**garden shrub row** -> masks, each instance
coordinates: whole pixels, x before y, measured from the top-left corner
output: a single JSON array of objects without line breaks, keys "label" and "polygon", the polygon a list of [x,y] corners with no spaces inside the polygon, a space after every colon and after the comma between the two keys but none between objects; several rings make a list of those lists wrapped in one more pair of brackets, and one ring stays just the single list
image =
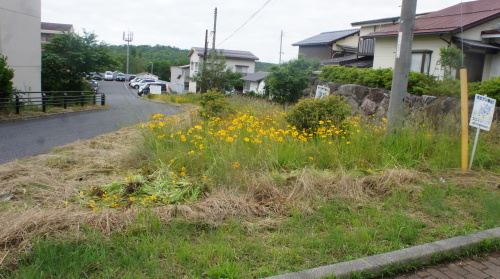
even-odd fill
[{"label": "garden shrub row", "polygon": [[[350,68],[342,66],[326,66],[322,68],[322,72],[319,77],[321,81],[328,82],[336,82],[344,84],[357,84],[369,87],[378,88],[382,88],[390,90],[392,85],[393,70],[388,68],[381,69],[361,68],[354,67]],[[436,80],[435,76],[414,72],[410,72],[408,80],[408,93],[417,95],[448,96],[460,98],[460,80],[445,79],[444,81]],[[500,77],[495,77],[487,81],[469,83],[469,95],[471,99],[476,94],[487,95],[498,100],[500,97]]]}]

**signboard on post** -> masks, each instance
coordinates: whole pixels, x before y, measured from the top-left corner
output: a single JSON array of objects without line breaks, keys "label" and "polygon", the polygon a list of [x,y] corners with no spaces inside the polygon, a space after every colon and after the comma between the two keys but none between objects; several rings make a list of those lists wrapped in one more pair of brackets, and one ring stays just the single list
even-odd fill
[{"label": "signboard on post", "polygon": [[489,131],[492,123],[495,110],[496,100],[488,97],[476,94],[473,109],[470,120],[469,125],[477,128],[474,144],[472,150],[471,159],[469,165],[469,171],[472,167],[472,164],[477,144],[479,137],[479,133],[480,129],[484,130]]},{"label": "signboard on post", "polygon": [[150,85],[150,93],[152,94],[161,95],[161,86],[159,85]]},{"label": "signboard on post", "polygon": [[328,87],[318,85],[317,88],[316,92],[315,99],[327,97],[330,93],[330,88]]},{"label": "signboard on post", "polygon": [[488,131],[490,130],[495,110],[496,100],[488,97],[476,94],[472,113],[469,125],[476,128]]}]

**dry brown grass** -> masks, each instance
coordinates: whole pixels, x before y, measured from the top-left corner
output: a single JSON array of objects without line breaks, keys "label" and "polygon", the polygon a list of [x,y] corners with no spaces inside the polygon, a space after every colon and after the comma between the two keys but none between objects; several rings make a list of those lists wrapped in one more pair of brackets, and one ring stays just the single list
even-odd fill
[{"label": "dry brown grass", "polygon": [[[94,212],[87,208],[72,205],[64,206],[64,202],[69,200],[82,189],[92,186],[103,185],[123,179],[136,171],[129,155],[141,136],[138,127],[127,127],[116,132],[57,148],[51,153],[8,163],[0,166],[0,237],[0,244],[4,251],[8,249],[18,250],[29,245],[29,241],[33,236],[62,231],[77,234],[82,225],[95,227],[108,236],[112,231],[121,230],[137,218],[137,214],[141,209],[134,206],[118,209],[107,209]],[[264,173],[246,173],[246,187],[232,187],[222,186],[213,188],[200,200],[187,204],[162,206],[151,209],[165,222],[177,218],[219,224],[230,218],[235,216],[249,220],[259,219],[258,225],[270,226],[287,216],[291,207],[311,210],[322,201],[337,198],[362,202],[387,196],[400,189],[417,194],[421,191],[417,183],[431,178],[426,174],[405,169],[385,170],[383,174],[354,177],[345,172],[319,172],[305,168],[295,173],[286,174],[280,179]],[[180,118],[188,122],[197,114],[191,109]]]}]

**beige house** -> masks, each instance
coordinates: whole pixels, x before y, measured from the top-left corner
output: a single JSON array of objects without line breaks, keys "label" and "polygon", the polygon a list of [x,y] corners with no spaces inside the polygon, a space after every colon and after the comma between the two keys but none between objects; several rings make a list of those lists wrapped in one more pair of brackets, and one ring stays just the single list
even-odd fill
[{"label": "beige house", "polygon": [[[234,72],[241,73],[245,75],[251,74],[255,72],[255,61],[260,59],[250,52],[246,51],[219,49],[217,51],[221,53],[224,58],[225,56],[226,64],[227,68]],[[200,69],[200,64],[203,60],[204,54],[204,48],[198,47],[193,47],[190,51],[188,55],[190,58],[189,72],[189,76],[194,76]],[[189,92],[197,92],[197,86],[196,82],[189,81]]]},{"label": "beige house", "polygon": [[55,35],[56,34],[61,34],[64,32],[74,32],[74,29],[72,24],[51,23],[47,22],[41,22],[41,40],[42,44],[47,43],[49,43],[49,39]]},{"label": "beige house", "polygon": [[41,0],[25,0],[21,1],[5,0],[0,0],[0,54],[6,56],[9,67],[15,70],[13,81],[15,88],[22,91],[30,91],[37,92],[41,91],[41,52],[40,35],[41,13]]},{"label": "beige house", "polygon": [[[450,47],[453,43],[465,52],[465,65],[468,69],[469,81],[476,81],[487,80],[495,76],[500,76],[500,0],[479,0],[477,1],[465,2],[434,12],[419,16],[415,21],[411,70],[433,75],[441,79],[445,73],[440,64],[440,47]],[[397,39],[399,23],[388,27],[379,29],[362,36],[363,39],[375,39],[373,68],[394,68]]]}]

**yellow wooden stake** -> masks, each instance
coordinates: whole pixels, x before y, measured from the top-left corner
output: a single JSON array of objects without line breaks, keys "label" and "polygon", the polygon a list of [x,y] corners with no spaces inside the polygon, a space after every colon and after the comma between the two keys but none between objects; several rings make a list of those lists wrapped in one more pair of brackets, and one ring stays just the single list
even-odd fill
[{"label": "yellow wooden stake", "polygon": [[467,68],[463,67],[460,69],[461,91],[461,124],[462,130],[461,153],[461,169],[466,172],[468,163],[468,127],[469,123],[468,114],[468,85]]}]

